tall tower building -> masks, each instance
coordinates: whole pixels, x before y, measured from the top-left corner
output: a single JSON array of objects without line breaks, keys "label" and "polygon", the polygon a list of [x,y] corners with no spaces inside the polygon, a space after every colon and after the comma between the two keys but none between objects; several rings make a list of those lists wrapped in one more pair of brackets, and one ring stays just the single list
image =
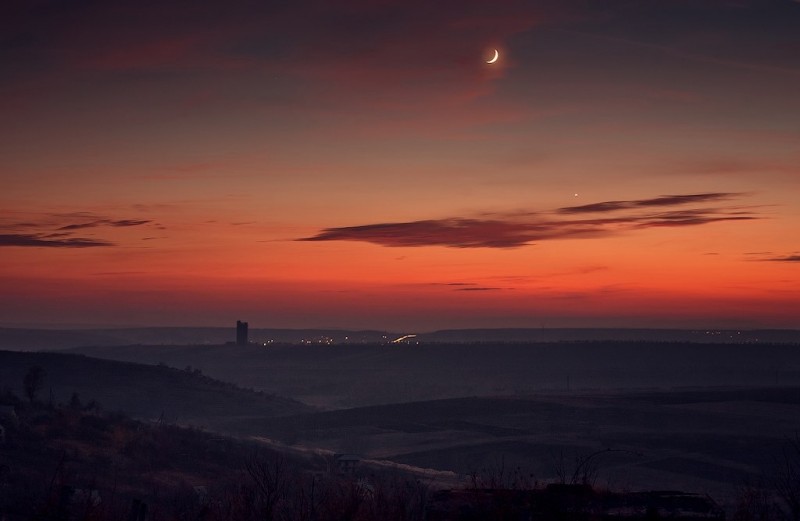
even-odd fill
[{"label": "tall tower building", "polygon": [[239,346],[244,346],[248,345],[248,322],[242,322],[237,320],[236,329],[236,344]]}]

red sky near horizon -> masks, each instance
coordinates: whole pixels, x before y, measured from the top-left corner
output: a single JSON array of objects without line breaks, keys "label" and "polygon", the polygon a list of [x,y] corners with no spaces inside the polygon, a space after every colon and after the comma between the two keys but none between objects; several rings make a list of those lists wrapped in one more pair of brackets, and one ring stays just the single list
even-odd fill
[{"label": "red sky near horizon", "polygon": [[[151,3],[124,2],[9,2],[0,7],[0,297],[0,325],[228,325],[241,318],[255,327],[344,327],[419,331],[455,327],[800,327],[800,3],[792,0],[736,0],[425,2],[406,1]],[[498,49],[498,62],[485,63]]]}]

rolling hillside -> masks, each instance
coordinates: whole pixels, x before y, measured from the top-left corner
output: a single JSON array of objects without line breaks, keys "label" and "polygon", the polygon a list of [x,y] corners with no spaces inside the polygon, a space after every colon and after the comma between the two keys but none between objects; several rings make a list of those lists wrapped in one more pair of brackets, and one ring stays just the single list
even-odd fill
[{"label": "rolling hillside", "polygon": [[375,406],[298,415],[270,420],[235,420],[237,430],[256,432],[294,444],[362,454],[368,457],[457,473],[463,476],[484,475],[510,486],[514,480],[558,481],[560,473],[572,474],[581,459],[592,456],[591,468],[598,484],[627,490],[672,489],[709,493],[721,501],[732,501],[741,486],[760,484],[770,486],[785,454],[784,450],[800,429],[800,387],[773,388],[701,389],[677,391],[537,395],[528,397],[475,397]]},{"label": "rolling hillside", "polygon": [[24,376],[32,366],[41,366],[46,374],[39,400],[66,403],[75,392],[84,403],[95,400],[106,410],[119,410],[135,418],[148,419],[162,418],[167,421],[214,427],[219,420],[240,417],[270,417],[310,411],[309,407],[297,401],[243,389],[205,376],[198,371],[97,359],[79,355],[59,353],[33,353],[0,351],[0,389],[7,388],[19,396],[23,396],[22,384]]}]

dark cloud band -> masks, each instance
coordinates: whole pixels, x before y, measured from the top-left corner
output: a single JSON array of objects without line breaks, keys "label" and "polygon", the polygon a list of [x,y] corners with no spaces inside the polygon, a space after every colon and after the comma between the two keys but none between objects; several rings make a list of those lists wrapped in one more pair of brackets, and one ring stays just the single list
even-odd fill
[{"label": "dark cloud band", "polygon": [[769,258],[763,260],[774,262],[800,263],[800,255],[787,255],[789,256],[777,257]]},{"label": "dark cloud band", "polygon": [[[641,200],[604,202],[577,207],[562,208],[549,216],[545,213],[509,214],[505,216],[495,214],[493,219],[454,218],[393,223],[382,223],[324,229],[314,236],[296,239],[300,241],[332,241],[343,240],[367,242],[389,247],[442,246],[460,248],[514,248],[540,241],[570,238],[595,238],[632,230],[639,230],[647,228],[694,226],[727,221],[746,221],[761,218],[753,212],[736,207],[709,207],[653,212],[655,207],[724,201],[742,195],[729,193],[706,193],[702,194],[673,195]],[[597,213],[614,214],[592,219],[567,219],[564,214]]]},{"label": "dark cloud band", "polygon": [[0,235],[0,247],[35,247],[58,248],[83,248],[116,246],[116,244],[107,240],[74,236],[76,231],[100,227],[124,228],[152,224],[151,220],[129,219],[115,219],[84,212],[77,212],[66,214],[53,214],[42,217],[39,221],[34,220],[27,222],[17,222],[10,224],[0,224],[0,230],[6,233]]}]

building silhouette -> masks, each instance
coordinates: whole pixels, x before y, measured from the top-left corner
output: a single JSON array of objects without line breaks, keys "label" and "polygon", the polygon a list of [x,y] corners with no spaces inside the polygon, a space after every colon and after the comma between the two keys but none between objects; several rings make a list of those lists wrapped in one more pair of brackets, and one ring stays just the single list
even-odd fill
[{"label": "building silhouette", "polygon": [[248,322],[242,322],[237,320],[236,329],[236,344],[240,346],[248,345]]}]

